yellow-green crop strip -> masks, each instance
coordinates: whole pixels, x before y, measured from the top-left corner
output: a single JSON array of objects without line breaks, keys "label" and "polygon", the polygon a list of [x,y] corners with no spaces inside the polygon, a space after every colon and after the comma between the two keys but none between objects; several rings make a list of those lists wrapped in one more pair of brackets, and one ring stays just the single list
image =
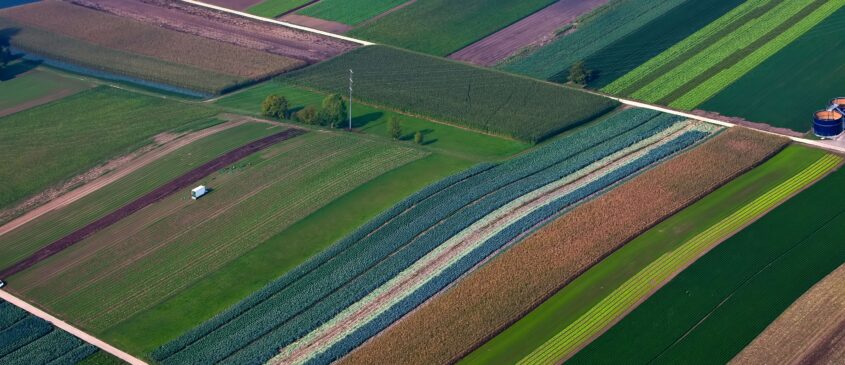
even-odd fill
[{"label": "yellow-green crop strip", "polygon": [[628,280],[562,331],[520,361],[519,364],[543,364],[557,362],[572,355],[578,349],[601,332],[650,293],[672,278],[675,273],[716,245],[723,239],[774,207],[787,198],[822,176],[842,162],[842,158],[827,154],[799,173],[775,187],[713,226],[690,239],[677,249],[663,255]]}]

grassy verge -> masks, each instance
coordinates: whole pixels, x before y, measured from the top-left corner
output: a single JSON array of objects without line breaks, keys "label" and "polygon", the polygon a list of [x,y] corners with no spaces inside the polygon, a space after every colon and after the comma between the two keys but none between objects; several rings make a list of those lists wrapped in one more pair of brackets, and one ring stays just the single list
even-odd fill
[{"label": "grassy verge", "polygon": [[102,332],[106,339],[136,354],[145,354],[237,302],[333,243],[376,215],[422,187],[469,166],[470,162],[435,154],[389,172],[357,188],[288,228],[254,249],[161,303]]},{"label": "grassy verge", "polygon": [[[415,132],[420,131],[424,136],[424,146],[429,149],[455,155],[474,160],[487,160],[504,158],[528,148],[529,144],[509,139],[491,136],[444,124],[438,123],[388,110],[358,103],[353,100],[353,127],[364,132],[384,137],[390,137],[386,122],[391,118],[398,118],[403,131],[402,140],[410,142]],[[325,93],[314,91],[277,81],[270,81],[221,99],[216,104],[232,111],[256,115],[260,114],[260,105],[266,96],[274,94],[286,97],[294,111],[307,106],[319,107]]]},{"label": "grassy verge", "polygon": [[311,2],[311,0],[265,0],[247,9],[246,12],[251,14],[270,18],[274,18]]}]

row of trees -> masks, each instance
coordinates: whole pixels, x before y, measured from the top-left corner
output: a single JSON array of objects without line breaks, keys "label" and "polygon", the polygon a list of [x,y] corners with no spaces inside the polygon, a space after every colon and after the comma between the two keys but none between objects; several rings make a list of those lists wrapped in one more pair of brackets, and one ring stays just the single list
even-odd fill
[{"label": "row of trees", "polygon": [[[274,95],[270,95],[266,97],[261,106],[261,112],[263,116],[278,119],[289,119],[310,125],[319,125],[332,128],[341,128],[344,124],[345,118],[347,111],[347,105],[341,96],[337,94],[330,94],[324,98],[319,109],[313,106],[307,106],[293,113],[289,102],[284,96]],[[395,140],[401,139],[403,134],[402,128],[399,120],[392,115],[388,120],[387,126],[389,135]],[[415,143],[420,144],[424,144],[424,134],[418,130],[413,137]]]}]

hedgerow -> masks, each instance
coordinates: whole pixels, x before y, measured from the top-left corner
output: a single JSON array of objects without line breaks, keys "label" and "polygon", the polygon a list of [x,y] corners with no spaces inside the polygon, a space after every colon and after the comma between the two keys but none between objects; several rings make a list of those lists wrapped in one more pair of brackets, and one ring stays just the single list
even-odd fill
[{"label": "hedgerow", "polygon": [[491,254],[523,233],[569,206],[615,184],[626,177],[675,153],[686,148],[708,135],[708,133],[697,131],[683,133],[684,134],[631,163],[624,166],[559,199],[531,213],[516,223],[509,226],[464,257],[444,272],[428,282],[422,287],[382,314],[311,360],[306,364],[328,364],[338,359],[406,314],[451,283]]},{"label": "hedgerow", "polygon": [[369,46],[354,50],[344,55],[308,68],[283,76],[284,80],[303,86],[343,94],[347,93],[349,68],[354,71],[355,82],[354,97],[373,104],[386,106],[406,113],[422,115],[480,131],[535,143],[594,119],[616,107],[615,101],[579,90],[512,75],[384,46]]},{"label": "hedgerow", "polygon": [[348,241],[329,260],[297,278],[283,277],[284,285],[271,284],[272,290],[263,290],[201,327],[154,352],[154,356],[165,363],[230,361],[237,362],[263,361],[274,355],[276,349],[305,334],[398,273],[435,247],[487,214],[517,197],[569,174],[597,160],[674,124],[679,119],[665,115],[656,117],[657,113],[628,109],[597,127],[588,128],[540,149],[462,180],[420,201],[359,242]]}]

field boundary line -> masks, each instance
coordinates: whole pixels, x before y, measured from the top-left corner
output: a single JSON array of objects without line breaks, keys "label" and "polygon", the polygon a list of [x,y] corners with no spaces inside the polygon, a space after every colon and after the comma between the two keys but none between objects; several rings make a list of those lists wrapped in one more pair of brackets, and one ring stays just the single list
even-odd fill
[{"label": "field boundary line", "polygon": [[0,289],[0,298],[14,305],[31,314],[40,318],[86,342],[127,362],[133,365],[147,365],[147,363],[85,332],[47,313],[6,291]]},{"label": "field boundary line", "polygon": [[[627,99],[600,93],[595,94],[602,95],[626,105],[653,110],[665,113],[705,122],[722,126],[729,128],[737,127],[737,124],[698,115],[644,102]],[[826,150],[841,154],[845,153],[845,147],[839,146],[821,141],[813,140],[754,128],[746,127],[758,132],[782,137],[790,139],[791,141]]]},{"label": "field boundary line", "polygon": [[180,0],[183,2],[239,16],[251,19],[273,24],[321,35],[354,43],[364,46],[376,45],[374,43],[329,32],[277,20],[230,9],[223,7],[194,0]]}]

